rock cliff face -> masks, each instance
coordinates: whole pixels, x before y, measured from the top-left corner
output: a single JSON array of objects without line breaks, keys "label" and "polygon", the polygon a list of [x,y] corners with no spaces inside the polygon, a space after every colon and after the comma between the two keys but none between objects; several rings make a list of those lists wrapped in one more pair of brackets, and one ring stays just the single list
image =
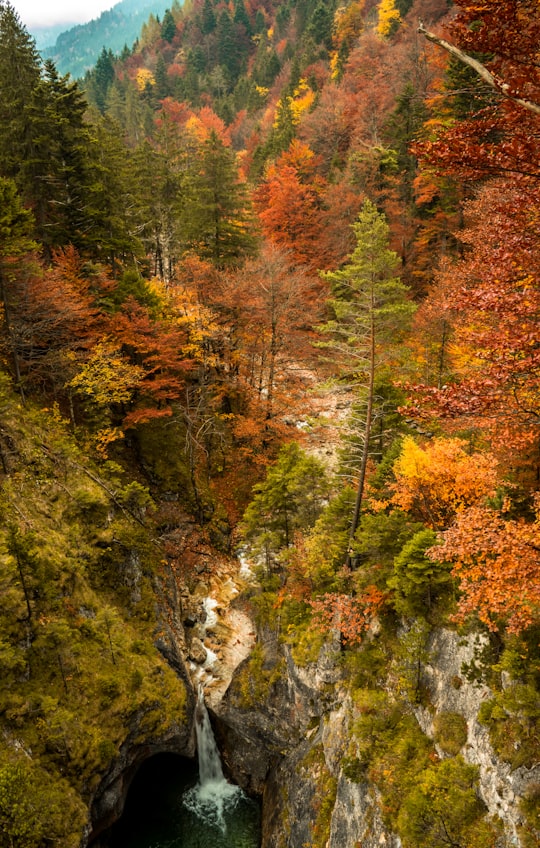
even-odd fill
[{"label": "rock cliff face", "polygon": [[349,732],[350,706],[338,661],[340,645],[336,642],[323,648],[316,663],[302,668],[296,665],[288,648],[283,648],[283,662],[277,683],[271,687],[266,702],[250,707],[243,705],[235,680],[216,709],[216,719],[226,765],[232,775],[246,790],[261,792],[263,797],[263,823],[262,848],[296,848],[303,845],[325,845],[329,848],[348,848],[360,844],[365,848],[398,848],[399,840],[384,828],[377,803],[377,791],[366,784],[353,783],[342,773],[341,766]]},{"label": "rock cliff face", "polygon": [[186,715],[186,722],[182,724],[171,724],[166,731],[158,735],[146,734],[145,742],[141,741],[141,725],[144,721],[144,714],[134,715],[131,722],[130,731],[123,743],[111,767],[102,779],[90,804],[90,820],[81,846],[92,844],[92,848],[100,848],[100,835],[118,819],[122,812],[130,785],[140,765],[149,758],[159,753],[172,752],[190,758],[195,757],[195,739],[192,729],[192,724],[196,700],[182,655],[178,650],[173,639],[160,638],[157,646],[184,684],[187,692]]},{"label": "rock cliff face", "polygon": [[518,801],[525,796],[528,788],[540,782],[540,764],[530,769],[522,767],[512,770],[510,765],[498,759],[491,745],[488,731],[478,720],[478,712],[483,701],[489,699],[492,694],[489,688],[482,684],[469,682],[463,678],[462,669],[474,660],[476,650],[484,645],[487,640],[477,635],[463,640],[454,631],[438,630],[431,635],[429,647],[430,662],[424,668],[425,681],[430,693],[431,710],[423,709],[416,710],[416,715],[421,727],[430,738],[434,738],[434,717],[443,712],[454,712],[462,715],[467,724],[467,740],[461,753],[466,761],[479,767],[480,775],[480,794],[491,815],[499,817],[504,824],[507,845],[520,846],[519,829],[524,824]]},{"label": "rock cliff face", "polygon": [[[215,708],[215,717],[226,766],[233,777],[246,789],[263,795],[263,848],[297,848],[302,845],[342,848],[360,845],[364,848],[399,848],[401,839],[384,824],[379,794],[375,786],[349,779],[343,768],[353,708],[337,663],[338,645],[326,646],[315,663],[303,669],[296,665],[287,646],[280,650],[267,639],[266,663],[271,666],[281,661],[275,682],[269,686],[266,699],[257,704],[248,704],[242,694],[241,679],[246,670],[240,669],[224,697]],[[540,780],[540,768],[511,770],[510,766],[497,758],[490,743],[487,730],[478,721],[478,708],[491,694],[487,686],[470,682],[463,677],[462,667],[473,659],[480,637],[471,636],[464,639],[452,631],[440,629],[431,634],[422,678],[430,707],[414,707],[414,712],[421,729],[432,740],[435,736],[436,717],[442,713],[458,713],[466,721],[467,739],[460,752],[465,761],[479,767],[479,791],[490,815],[500,820],[501,830],[498,846],[520,846],[520,827],[523,823],[518,801],[529,788]],[[436,745],[441,760],[447,754]]]}]

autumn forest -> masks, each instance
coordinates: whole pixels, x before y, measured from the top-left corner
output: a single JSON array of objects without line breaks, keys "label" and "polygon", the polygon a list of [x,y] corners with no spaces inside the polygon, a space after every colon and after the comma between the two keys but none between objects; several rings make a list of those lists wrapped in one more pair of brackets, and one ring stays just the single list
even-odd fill
[{"label": "autumn forest", "polygon": [[[482,631],[490,648],[470,672],[490,681],[495,693],[484,719],[500,756],[538,763],[540,744],[530,729],[539,716],[540,580],[540,8],[535,0],[296,0],[176,0],[161,20],[151,15],[137,41],[116,55],[104,48],[96,65],[76,82],[42,59],[11,5],[0,0],[0,482],[0,667],[1,671],[0,826],[13,848],[79,844],[90,798],[121,744],[131,716],[141,713],[140,738],[180,719],[185,705],[164,652],[154,647],[168,627],[166,599],[156,620],[155,586],[189,585],[196,559],[186,538],[212,562],[246,547],[257,566],[256,616],[306,656],[338,626],[345,656],[360,654],[375,620],[394,637],[401,622]],[[386,787],[387,816],[406,846],[444,846],[418,829],[411,777],[398,762],[400,789]],[[457,825],[453,845],[492,847],[495,831],[479,815]],[[385,659],[366,647],[362,678],[368,690]],[[538,811],[531,801],[522,847],[534,846]],[[125,565],[136,549],[136,580]],[[407,698],[422,698],[409,680]],[[25,807],[28,785],[38,800]]]}]

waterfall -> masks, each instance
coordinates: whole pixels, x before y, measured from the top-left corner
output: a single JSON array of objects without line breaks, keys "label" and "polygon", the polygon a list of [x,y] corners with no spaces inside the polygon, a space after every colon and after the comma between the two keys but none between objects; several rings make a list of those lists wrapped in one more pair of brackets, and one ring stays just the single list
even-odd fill
[{"label": "waterfall", "polygon": [[196,730],[199,772],[199,783],[203,786],[210,784],[225,782],[219,753],[204,700],[202,686],[199,686],[198,699],[195,716],[196,720]]},{"label": "waterfall", "polygon": [[209,825],[218,827],[224,833],[226,829],[225,814],[233,809],[244,795],[240,788],[229,783],[224,776],[219,753],[204,700],[203,688],[199,685],[198,698],[195,715],[195,723],[199,769],[199,779],[197,785],[186,792],[183,798],[184,805],[199,818]]}]

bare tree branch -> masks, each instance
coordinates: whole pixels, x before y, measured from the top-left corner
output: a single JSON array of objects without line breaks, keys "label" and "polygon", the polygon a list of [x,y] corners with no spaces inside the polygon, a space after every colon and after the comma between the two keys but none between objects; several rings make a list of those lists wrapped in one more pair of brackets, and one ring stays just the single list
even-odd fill
[{"label": "bare tree branch", "polygon": [[454,56],[460,61],[470,67],[491,87],[497,92],[520,105],[524,108],[536,114],[540,114],[540,105],[532,101],[512,95],[510,92],[510,86],[497,78],[480,62],[467,54],[457,47],[444,39],[437,36],[426,29],[422,21],[419,21],[418,32],[422,34],[430,41],[441,47]]}]

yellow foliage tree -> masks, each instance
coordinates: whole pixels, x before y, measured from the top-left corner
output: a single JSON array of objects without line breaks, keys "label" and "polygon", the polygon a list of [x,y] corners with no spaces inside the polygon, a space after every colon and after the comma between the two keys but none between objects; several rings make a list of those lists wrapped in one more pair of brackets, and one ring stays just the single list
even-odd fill
[{"label": "yellow foliage tree", "polygon": [[465,440],[438,438],[434,439],[422,447],[411,436],[404,439],[402,452],[394,464],[395,483],[392,504],[411,514],[431,528],[442,529],[449,526],[458,514],[468,507],[481,504],[488,496],[494,494],[497,483],[497,462],[491,453],[469,453]]},{"label": "yellow foliage tree", "polygon": [[147,84],[155,85],[155,79],[153,73],[149,69],[145,68],[140,68],[137,72],[135,79],[136,84],[139,91],[145,91]]},{"label": "yellow foliage tree", "polygon": [[378,9],[378,17],[377,32],[384,37],[388,37],[393,34],[401,22],[401,15],[395,4],[395,0],[381,0]]},{"label": "yellow foliage tree", "polygon": [[293,98],[290,105],[292,116],[293,124],[298,124],[302,114],[311,108],[315,99],[315,93],[304,79],[301,79],[297,87],[294,92]]},{"label": "yellow foliage tree", "polygon": [[334,17],[334,23],[333,42],[337,52],[344,47],[350,49],[354,43],[359,37],[364,27],[365,5],[365,0],[352,0],[354,1],[346,6],[340,6],[336,11]]}]

